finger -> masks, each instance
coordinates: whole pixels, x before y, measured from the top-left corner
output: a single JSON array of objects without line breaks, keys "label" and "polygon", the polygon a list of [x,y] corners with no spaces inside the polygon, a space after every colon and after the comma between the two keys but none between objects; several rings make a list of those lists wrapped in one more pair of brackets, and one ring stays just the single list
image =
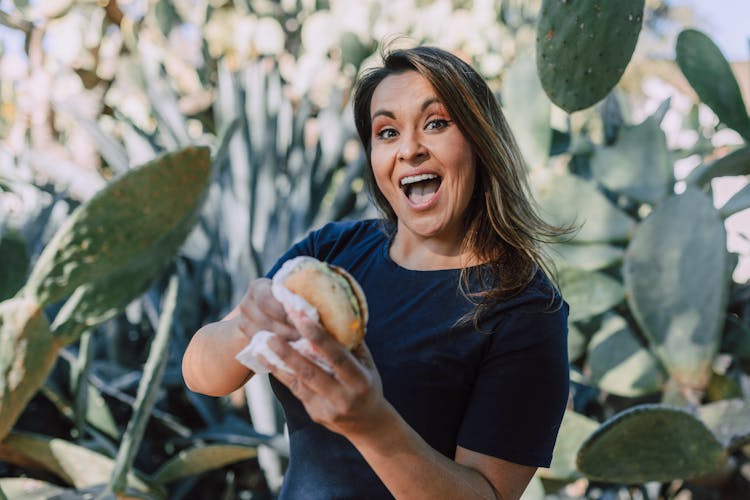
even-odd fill
[{"label": "finger", "polygon": [[288,322],[286,312],[281,303],[276,300],[271,291],[272,285],[272,281],[267,278],[260,278],[253,284],[251,296],[252,302],[270,318],[283,323]]},{"label": "finger", "polygon": [[361,380],[363,374],[363,370],[352,353],[343,346],[319,324],[307,318],[303,318],[298,324],[300,334],[309,340],[315,349],[327,362],[334,372],[335,377],[345,383],[353,383]]},{"label": "finger", "polygon": [[258,357],[259,362],[264,365],[271,375],[272,375],[290,390],[291,393],[301,401],[309,401],[315,396],[314,392],[307,387],[302,383],[300,381],[294,373],[271,363],[261,354]]},{"label": "finger", "polygon": [[371,353],[368,348],[364,342],[362,342],[351,351],[354,356],[362,365],[371,370],[376,370],[376,366],[373,358]]},{"label": "finger", "polygon": [[294,373],[294,377],[298,382],[303,384],[315,393],[323,395],[327,398],[341,390],[338,381],[312,361],[297,351],[287,342],[277,337],[272,337],[269,341],[268,345],[273,351]]}]

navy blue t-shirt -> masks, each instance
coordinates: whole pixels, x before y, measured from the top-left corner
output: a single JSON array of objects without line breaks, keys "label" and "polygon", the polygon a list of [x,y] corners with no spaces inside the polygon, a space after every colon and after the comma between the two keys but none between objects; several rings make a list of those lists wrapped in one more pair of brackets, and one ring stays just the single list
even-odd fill
[{"label": "navy blue t-shirt", "polygon": [[[548,466],[568,396],[567,321],[568,307],[554,292],[541,271],[523,292],[494,306],[476,331],[471,321],[459,322],[474,306],[459,290],[459,270],[415,271],[398,266],[389,256],[390,241],[376,220],[329,223],[292,247],[269,272],[270,277],[287,259],[304,254],[346,268],[361,284],[370,307],[365,342],[372,354],[382,380],[384,396],[412,428],[439,452],[453,459],[456,446],[529,466]],[[272,376],[272,387],[284,410],[290,435],[290,460],[280,499],[370,499],[393,498],[350,441],[311,421],[300,401]]]}]

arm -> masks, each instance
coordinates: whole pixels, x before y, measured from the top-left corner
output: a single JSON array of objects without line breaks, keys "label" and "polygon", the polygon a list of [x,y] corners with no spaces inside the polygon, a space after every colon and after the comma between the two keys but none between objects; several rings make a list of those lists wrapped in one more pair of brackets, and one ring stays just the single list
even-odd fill
[{"label": "arm", "polygon": [[456,498],[503,499],[520,497],[536,469],[502,460],[458,447],[454,461],[437,452],[416,433],[384,398],[379,376],[366,347],[360,346],[353,354],[341,348],[327,333],[313,322],[301,322],[300,333],[311,341],[333,368],[334,376],[326,373],[277,338],[268,344],[295,373],[291,374],[268,366],[274,376],[287,386],[296,397],[301,400],[311,418],[318,423],[348,438],[396,498]]},{"label": "arm", "polygon": [[295,329],[289,324],[284,309],[273,297],[270,290],[271,281],[264,278],[253,281],[239,304],[221,321],[205,325],[194,334],[184,354],[182,365],[183,376],[187,387],[193,391],[212,396],[220,396],[228,394],[240,387],[254,374],[235,359],[236,354],[245,347],[255,333],[260,330],[269,330],[286,339],[295,339],[299,337]]}]

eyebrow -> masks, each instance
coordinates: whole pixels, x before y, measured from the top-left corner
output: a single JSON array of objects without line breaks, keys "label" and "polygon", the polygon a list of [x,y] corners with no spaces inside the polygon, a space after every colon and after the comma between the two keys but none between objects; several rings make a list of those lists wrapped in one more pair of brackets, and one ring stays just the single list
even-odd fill
[{"label": "eyebrow", "polygon": [[[395,114],[389,110],[379,109],[371,116],[371,123],[378,116],[382,115],[390,118],[395,119]],[[424,101],[421,106],[420,111],[422,112],[428,108],[431,105],[435,103],[441,103],[441,100],[437,97],[431,97]]]}]

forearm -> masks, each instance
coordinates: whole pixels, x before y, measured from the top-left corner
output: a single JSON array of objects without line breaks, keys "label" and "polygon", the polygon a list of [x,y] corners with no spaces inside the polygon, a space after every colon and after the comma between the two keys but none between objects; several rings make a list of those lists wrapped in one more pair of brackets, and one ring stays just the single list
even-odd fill
[{"label": "forearm", "polygon": [[477,470],[460,464],[438,452],[422,439],[400,416],[390,405],[387,414],[382,420],[377,429],[357,436],[349,436],[350,440],[363,456],[396,499],[485,499],[494,500],[499,498],[489,481]]},{"label": "forearm", "polygon": [[251,377],[253,373],[235,359],[235,355],[246,346],[248,339],[237,326],[237,321],[233,319],[204,325],[193,337],[183,357],[182,370],[186,385],[193,391],[212,396],[220,396],[228,394],[240,387]]}]

